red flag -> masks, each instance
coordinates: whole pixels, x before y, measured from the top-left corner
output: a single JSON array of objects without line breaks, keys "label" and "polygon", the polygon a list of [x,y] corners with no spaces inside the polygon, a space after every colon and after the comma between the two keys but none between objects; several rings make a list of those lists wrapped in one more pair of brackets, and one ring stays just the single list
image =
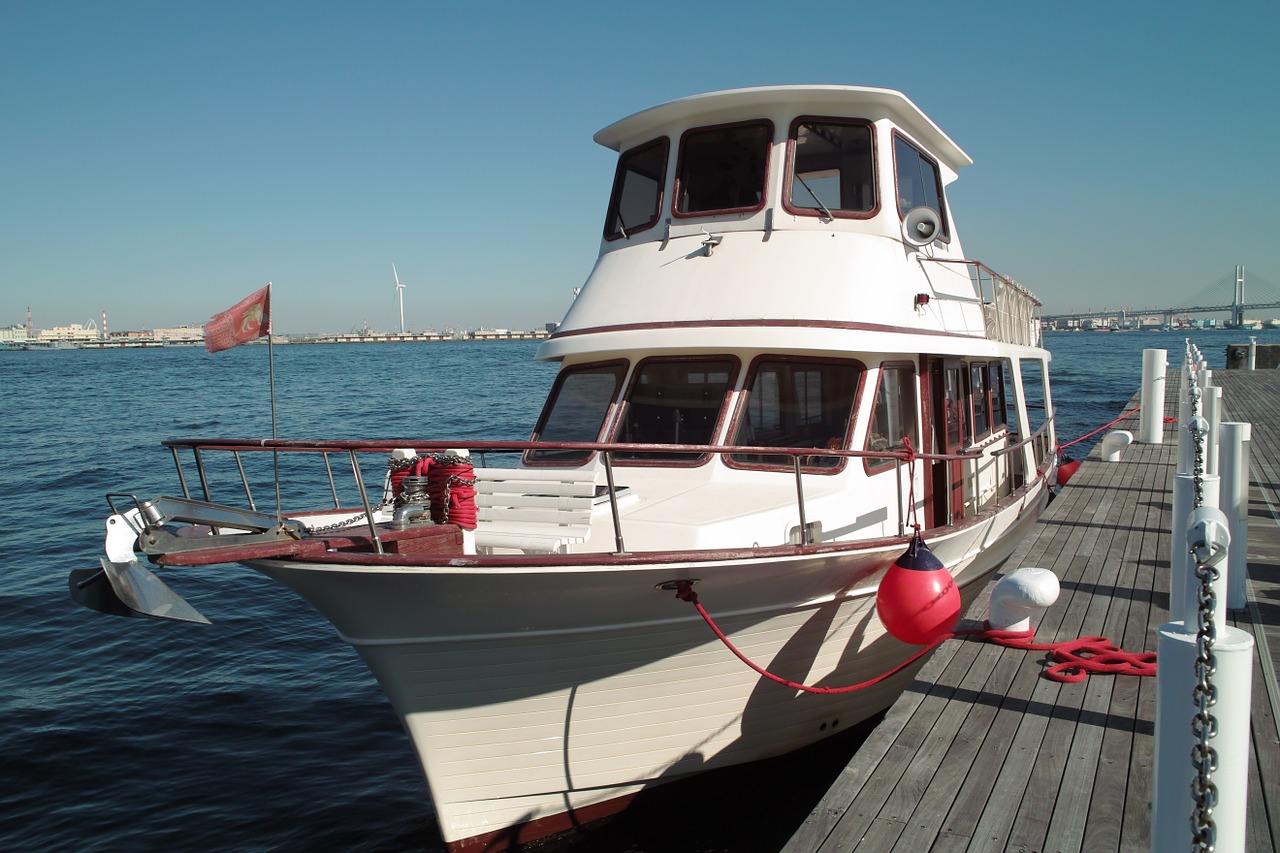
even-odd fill
[{"label": "red flag", "polygon": [[217,314],[204,327],[206,350],[211,353],[225,350],[270,334],[270,283],[225,311]]}]

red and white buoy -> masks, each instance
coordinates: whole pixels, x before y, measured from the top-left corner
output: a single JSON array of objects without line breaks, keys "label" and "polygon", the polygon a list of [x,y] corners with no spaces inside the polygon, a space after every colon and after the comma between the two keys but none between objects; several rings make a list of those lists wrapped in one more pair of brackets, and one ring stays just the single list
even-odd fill
[{"label": "red and white buoy", "polygon": [[960,594],[951,575],[929,549],[917,532],[906,552],[893,563],[879,584],[876,601],[877,611],[882,622],[891,635],[905,643],[928,645],[953,629],[959,616],[961,604]]}]

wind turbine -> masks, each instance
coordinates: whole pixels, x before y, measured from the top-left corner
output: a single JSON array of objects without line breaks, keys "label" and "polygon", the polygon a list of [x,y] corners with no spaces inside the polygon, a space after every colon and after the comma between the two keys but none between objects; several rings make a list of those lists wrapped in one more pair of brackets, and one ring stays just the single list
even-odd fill
[{"label": "wind turbine", "polygon": [[395,287],[399,302],[399,310],[400,320],[399,331],[400,335],[405,335],[403,295],[404,285],[400,283],[394,262],[393,263],[393,276],[395,283]]}]

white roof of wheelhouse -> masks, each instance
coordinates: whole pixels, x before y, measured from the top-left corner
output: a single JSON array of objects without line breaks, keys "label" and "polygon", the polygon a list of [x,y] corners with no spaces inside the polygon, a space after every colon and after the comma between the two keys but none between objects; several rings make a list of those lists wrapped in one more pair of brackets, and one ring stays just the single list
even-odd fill
[{"label": "white roof of wheelhouse", "polygon": [[894,121],[954,170],[972,164],[972,159],[909,99],[899,91],[881,88],[839,85],[784,85],[733,89],[690,96],[637,112],[602,129],[594,137],[595,142],[617,151],[695,121],[699,126],[755,118],[759,112],[784,107],[794,116],[812,114],[857,117],[873,120],[884,117]]}]

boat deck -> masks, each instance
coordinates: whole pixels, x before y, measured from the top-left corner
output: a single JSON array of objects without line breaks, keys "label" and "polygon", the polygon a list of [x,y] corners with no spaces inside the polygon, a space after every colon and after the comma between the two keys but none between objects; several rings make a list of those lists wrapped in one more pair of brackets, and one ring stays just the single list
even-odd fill
[{"label": "boat deck", "polygon": [[[941,645],[784,848],[792,853],[812,851],[1149,851],[1156,694],[1155,679],[1097,674],[1077,684],[1061,684],[1041,677],[1045,654],[964,640],[950,640]],[[1062,582],[1059,600],[1036,620],[1036,640],[1044,643],[1099,633],[1130,652],[1155,650],[1157,628],[1168,620],[1170,492],[1176,465],[1175,424],[1166,424],[1164,445],[1130,444],[1119,463],[1101,463],[1095,449],[1006,567],[1038,566],[1053,570]],[[1252,422],[1248,607],[1231,613],[1233,624],[1254,634],[1256,646],[1252,702],[1252,759],[1246,833],[1249,851],[1280,851],[1280,731],[1277,727],[1276,651],[1280,649],[1280,422],[1280,371],[1215,371],[1215,383],[1223,387],[1223,419]],[[1176,368],[1167,382],[1166,413],[1175,414]],[[974,621],[985,618],[989,589],[967,614]],[[1113,427],[1137,432],[1137,415]]]}]

